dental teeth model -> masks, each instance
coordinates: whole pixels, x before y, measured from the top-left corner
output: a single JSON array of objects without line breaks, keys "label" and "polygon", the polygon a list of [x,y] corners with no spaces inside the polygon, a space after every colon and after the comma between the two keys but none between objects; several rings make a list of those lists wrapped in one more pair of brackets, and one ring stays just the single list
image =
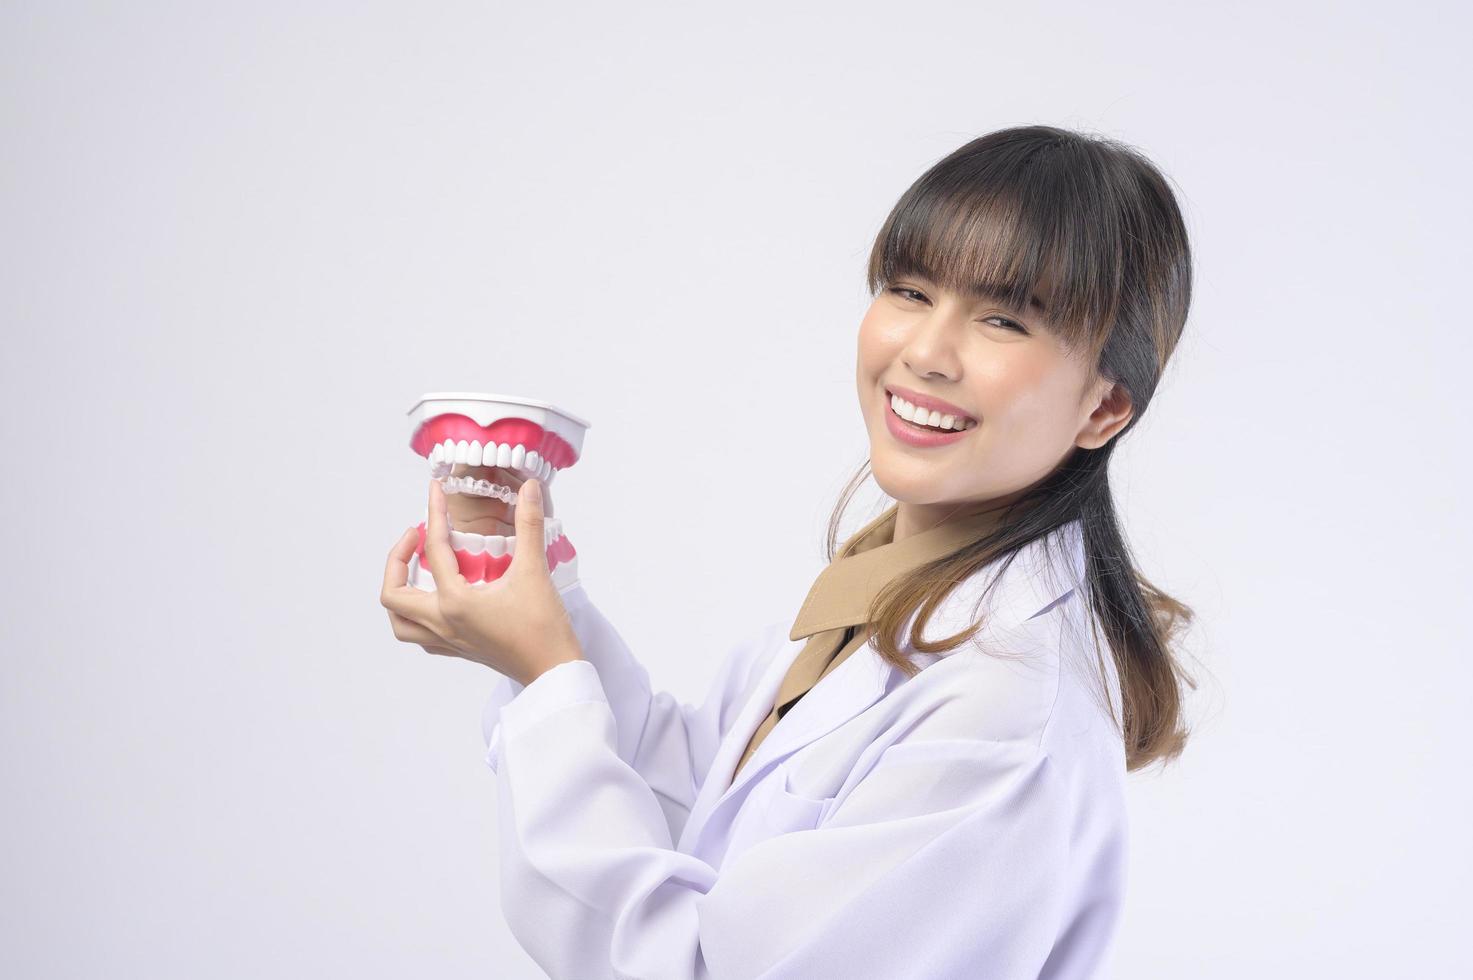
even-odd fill
[{"label": "dental teeth model", "polygon": [[[577,584],[577,559],[572,544],[563,533],[562,521],[554,518],[550,488],[558,472],[577,462],[589,423],[548,403],[509,395],[457,392],[425,393],[409,411],[412,450],[429,461],[431,478],[439,480],[446,493],[452,544],[461,574],[474,588],[496,580],[504,573],[516,551],[514,511],[520,485],[529,478],[540,479],[544,487],[544,547],[553,583],[563,593]],[[429,592],[436,588],[428,567],[424,567],[426,522],[419,523],[419,543],[409,570],[409,584]]]}]

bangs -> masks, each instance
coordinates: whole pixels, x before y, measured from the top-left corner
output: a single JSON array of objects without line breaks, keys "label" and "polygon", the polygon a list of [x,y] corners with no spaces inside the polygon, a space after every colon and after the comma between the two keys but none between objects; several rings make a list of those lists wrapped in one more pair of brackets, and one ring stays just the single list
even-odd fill
[{"label": "bangs", "polygon": [[953,169],[945,159],[915,183],[896,205],[877,238],[870,258],[867,281],[872,296],[910,274],[962,295],[998,302],[1059,337],[1067,348],[1097,356],[1120,305],[1124,258],[1120,251],[1119,219],[1095,199],[1079,192],[1068,170],[1089,164],[1088,158],[1068,160],[1067,147],[1055,153],[1037,152],[1010,159],[1006,153],[965,160]]}]

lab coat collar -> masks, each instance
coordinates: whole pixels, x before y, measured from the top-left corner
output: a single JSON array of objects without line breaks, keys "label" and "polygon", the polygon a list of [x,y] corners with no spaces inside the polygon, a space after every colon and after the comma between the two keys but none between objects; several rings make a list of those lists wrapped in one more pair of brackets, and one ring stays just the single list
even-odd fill
[{"label": "lab coat collar", "polygon": [[817,632],[866,622],[872,601],[887,583],[925,564],[955,552],[991,531],[997,524],[1002,507],[950,521],[895,542],[893,536],[899,507],[895,505],[852,537],[816,579],[791,628],[790,639],[797,640]]},{"label": "lab coat collar", "polygon": [[[802,697],[775,726],[733,780],[731,775],[753,732],[770,711],[784,677],[803,644],[798,643],[787,656],[775,656],[756,684],[715,757],[680,839],[679,847],[719,863],[710,826],[730,818],[726,813],[740,806],[744,788],[774,763],[832,731],[870,707],[905,679],[901,671],[865,645],[848,657]],[[985,531],[997,515],[978,515],[893,542],[894,511],[890,510],[854,536],[818,578],[789,635],[794,641],[819,630],[864,622],[870,599],[889,577],[955,550]],[[925,640],[948,637],[968,626],[970,604],[993,579],[979,636],[1007,645],[1007,630],[1046,610],[1084,583],[1085,558],[1080,520],[1075,520],[1020,548],[1006,568],[993,561],[953,591],[924,631]],[[908,649],[909,624],[899,635]]]}]

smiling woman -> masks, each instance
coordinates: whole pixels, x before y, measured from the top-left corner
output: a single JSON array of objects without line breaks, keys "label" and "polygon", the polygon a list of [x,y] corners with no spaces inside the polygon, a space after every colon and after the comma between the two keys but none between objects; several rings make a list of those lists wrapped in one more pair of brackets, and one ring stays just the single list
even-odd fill
[{"label": "smiling woman", "polygon": [[[1090,586],[1124,686],[1123,730],[1132,769],[1179,754],[1186,736],[1178,715],[1180,683],[1191,683],[1170,652],[1171,638],[1191,620],[1191,609],[1155,589],[1136,572],[1118,527],[1107,473],[1115,444],[1144,414],[1184,325],[1190,301],[1191,262],[1184,223],[1163,175],[1137,151],[1112,141],[1041,125],[994,132],[964,145],[919,177],[892,209],[872,248],[867,279],[873,299],[858,332],[857,386],[872,457],[847,486],[831,518],[828,551],[832,560],[843,510],[868,472],[897,503],[896,539],[968,513],[1006,507],[1005,520],[988,538],[930,564],[875,600],[880,655],[908,671],[893,638],[918,610],[935,608],[955,583],[1071,521],[1082,521],[1090,562]],[[959,433],[933,429],[963,415],[977,422]],[[938,653],[946,644],[918,647]]]},{"label": "smiling woman", "polygon": [[[1083,980],[1101,975],[1125,895],[1127,770],[1174,756],[1183,744],[1171,630],[1188,612],[1135,574],[1113,511],[1106,469],[1113,444],[1144,412],[1186,316],[1190,267],[1184,227],[1163,177],[1134,150],[1092,137],[1040,125],[988,134],[939,161],[902,196],[876,240],[869,267],[872,302],[858,330],[857,389],[876,481],[896,502],[835,549],[838,516],[856,487],[852,480],[830,526],[829,561],[793,617],[743,629],[720,659],[706,699],[697,707],[654,688],[645,669],[580,584],[562,594],[568,628],[553,617],[543,566],[530,562],[483,598],[451,591],[455,622],[520,671],[497,685],[483,712],[486,762],[497,776],[503,907],[513,934],[551,977],[569,977],[948,980],[971,977]],[[447,544],[439,541],[436,574],[455,581]]]}]

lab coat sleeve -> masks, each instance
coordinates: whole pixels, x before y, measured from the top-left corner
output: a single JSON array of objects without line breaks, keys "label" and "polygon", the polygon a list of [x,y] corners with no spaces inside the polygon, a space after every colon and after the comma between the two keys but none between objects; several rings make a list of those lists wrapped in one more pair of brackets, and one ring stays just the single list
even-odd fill
[{"label": "lab coat sleeve", "polygon": [[[737,641],[727,652],[701,706],[683,703],[667,692],[653,692],[647,672],[580,584],[563,596],[585,659],[596,669],[603,696],[614,719],[613,752],[645,781],[658,799],[673,839],[678,839],[718,747],[741,701],[732,695],[746,691],[755,660],[786,638],[786,624],[776,620]],[[498,767],[502,736],[500,722],[504,707],[520,696],[525,686],[505,676],[500,676],[483,709],[482,730],[486,746],[485,762],[494,772]]]},{"label": "lab coat sleeve", "polygon": [[894,743],[839,797],[818,827],[764,838],[727,859],[719,871],[698,857],[675,850],[654,793],[615,750],[615,721],[591,663],[574,660],[542,674],[502,711],[503,741],[498,779],[503,909],[514,937],[551,977],[578,980],[615,977],[648,980],[847,977],[929,980],[981,976],[999,980],[1037,978],[1060,927],[1068,852],[1069,800],[1064,782],[1036,742],[928,738]]}]

